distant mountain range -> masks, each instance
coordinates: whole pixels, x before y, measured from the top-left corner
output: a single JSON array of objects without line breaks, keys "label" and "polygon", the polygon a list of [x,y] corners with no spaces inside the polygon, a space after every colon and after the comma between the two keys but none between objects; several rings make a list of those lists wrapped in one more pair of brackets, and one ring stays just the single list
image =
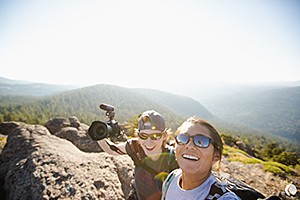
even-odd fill
[{"label": "distant mountain range", "polygon": [[0,77],[0,95],[7,95],[28,96],[43,96],[55,94],[61,92],[78,88],[78,86],[64,85],[45,84],[43,83],[35,83],[27,81],[17,80],[13,80],[2,77]]},{"label": "distant mountain range", "polygon": [[[56,85],[36,83],[31,83],[0,78],[0,108],[11,105],[15,102],[14,113],[24,113],[24,109],[31,113],[39,114],[44,113],[38,118],[47,120],[51,117],[63,116],[67,117],[74,115],[80,118],[82,122],[90,123],[94,120],[100,118],[105,121],[104,111],[101,111],[98,106],[102,102],[114,105],[116,109],[116,119],[120,121],[125,121],[147,109],[155,109],[164,114],[169,125],[173,130],[187,117],[195,115],[224,125],[227,122],[231,124],[238,124],[253,130],[261,132],[269,133],[296,141],[300,141],[300,87],[296,86],[277,85],[251,86],[232,86],[220,85],[215,89],[215,93],[207,95],[204,91],[194,88],[193,98],[185,96],[157,90],[141,88],[137,89],[102,84],[80,88],[73,86]],[[212,87],[208,85],[207,90]],[[27,99],[21,99],[26,96]],[[0,110],[0,114],[4,113]]]},{"label": "distant mountain range", "polygon": [[205,107],[213,113],[222,119],[226,119],[227,122],[237,124],[241,124],[248,127],[253,127],[289,139],[300,141],[300,86],[289,87],[284,86],[280,87],[262,87],[256,90],[250,89],[237,92],[232,94],[219,96],[215,98],[205,101]]}]

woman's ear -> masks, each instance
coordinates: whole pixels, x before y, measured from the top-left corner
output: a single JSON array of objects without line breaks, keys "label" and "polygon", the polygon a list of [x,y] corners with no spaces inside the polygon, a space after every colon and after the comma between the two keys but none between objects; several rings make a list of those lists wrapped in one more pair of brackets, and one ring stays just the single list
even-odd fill
[{"label": "woman's ear", "polygon": [[218,162],[216,161],[220,161],[221,155],[220,157],[220,153],[215,151],[214,154],[213,161]]}]

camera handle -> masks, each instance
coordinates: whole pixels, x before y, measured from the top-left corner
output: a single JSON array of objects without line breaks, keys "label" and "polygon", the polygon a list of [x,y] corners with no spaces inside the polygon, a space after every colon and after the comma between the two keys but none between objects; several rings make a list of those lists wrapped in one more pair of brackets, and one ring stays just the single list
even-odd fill
[{"label": "camera handle", "polygon": [[108,120],[112,121],[115,115],[115,112],[113,111],[107,111],[106,114],[106,116],[110,119]]}]

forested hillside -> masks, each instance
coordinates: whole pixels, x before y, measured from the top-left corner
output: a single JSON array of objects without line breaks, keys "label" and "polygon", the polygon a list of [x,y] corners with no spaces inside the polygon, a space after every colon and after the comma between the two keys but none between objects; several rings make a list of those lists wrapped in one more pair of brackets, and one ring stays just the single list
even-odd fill
[{"label": "forested hillside", "polygon": [[221,96],[205,101],[205,106],[215,115],[229,122],[255,128],[267,132],[292,140],[300,141],[300,86],[296,87],[285,87],[273,89],[257,90],[247,90],[243,92],[235,93],[228,95]]},{"label": "forested hillside", "polygon": [[[11,121],[9,120],[22,121],[28,123],[37,123],[42,124],[46,122],[49,118],[61,116],[62,117],[76,116],[82,121],[88,124],[95,120],[106,120],[104,111],[99,109],[100,103],[107,103],[113,105],[115,108],[116,115],[115,119],[121,122],[127,121],[131,118],[141,113],[146,110],[151,109],[157,110],[165,116],[168,126],[174,129],[187,117],[194,115],[200,116],[206,119],[213,117],[200,103],[189,98],[185,98],[178,96],[161,92],[157,93],[162,96],[164,96],[165,103],[155,100],[156,98],[154,94],[142,94],[142,92],[122,87],[109,85],[97,85],[65,92],[55,95],[40,98],[36,98],[11,96],[2,96],[0,99],[1,104],[0,109],[0,121]],[[175,102],[178,104],[169,104],[166,102]],[[192,106],[194,112],[190,112]],[[187,112],[183,113],[184,109]]]},{"label": "forested hillside", "polygon": [[184,96],[175,95],[173,94],[161,91],[152,89],[132,89],[136,92],[137,92],[158,103],[164,105],[172,110],[176,110],[179,114],[185,117],[196,115],[199,117],[206,119],[212,119],[214,118],[212,114],[203,106],[197,101],[191,98]]},{"label": "forested hillside", "polygon": [[[90,125],[92,121],[97,120],[106,121],[105,111],[99,109],[100,103],[107,103],[114,106],[116,115],[115,119],[121,123],[127,122],[131,120],[136,120],[137,116],[144,111],[150,109],[156,110],[163,114],[166,120],[166,125],[173,131],[188,117],[195,115],[208,120],[213,123],[220,132],[224,135],[228,135],[232,138],[228,141],[233,144],[244,143],[243,148],[252,152],[254,156],[264,159],[282,159],[281,155],[285,152],[300,152],[299,145],[290,140],[289,141],[255,129],[255,126],[242,126],[234,125],[213,115],[204,107],[198,102],[188,97],[175,95],[173,94],[151,89],[133,89],[117,86],[100,84],[100,85],[91,86],[64,92],[57,94],[40,97],[18,96],[0,96],[0,122],[7,121],[18,121],[33,124],[43,124],[51,118],[60,117],[67,118],[71,116],[75,116],[84,123]],[[284,158],[282,162],[286,162],[286,158],[293,158],[298,156],[293,153],[283,154]],[[269,151],[269,149],[277,149],[275,153]]]}]

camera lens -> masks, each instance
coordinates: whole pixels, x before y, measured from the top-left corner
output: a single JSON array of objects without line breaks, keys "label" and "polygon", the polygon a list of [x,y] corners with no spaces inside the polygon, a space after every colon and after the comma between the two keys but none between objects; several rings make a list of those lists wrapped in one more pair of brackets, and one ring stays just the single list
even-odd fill
[{"label": "camera lens", "polygon": [[106,132],[106,127],[102,126],[98,126],[96,129],[96,134],[98,135],[102,135],[106,133],[107,131]]},{"label": "camera lens", "polygon": [[94,121],[91,125],[88,131],[88,132],[90,136],[93,140],[101,140],[107,136],[111,130],[111,127],[106,124],[105,122],[99,121]]}]

